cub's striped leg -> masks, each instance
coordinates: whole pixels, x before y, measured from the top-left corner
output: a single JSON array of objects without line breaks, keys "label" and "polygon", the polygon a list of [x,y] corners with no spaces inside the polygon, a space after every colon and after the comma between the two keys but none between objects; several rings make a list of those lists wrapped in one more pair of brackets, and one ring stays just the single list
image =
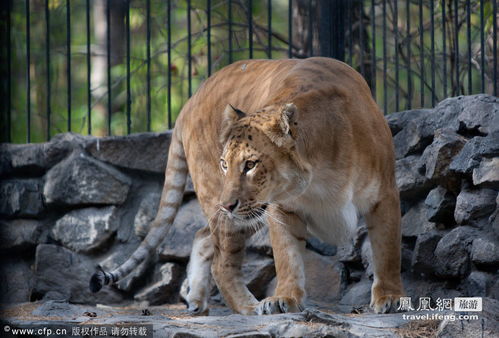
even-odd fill
[{"label": "cub's striped leg", "polygon": [[291,312],[299,312],[303,309],[302,305],[305,297],[305,276],[303,258],[303,253],[305,249],[306,227],[304,223],[299,217],[292,213],[288,213],[277,209],[277,206],[270,206],[268,212],[267,220],[269,225],[269,233],[274,256],[277,276],[277,285],[274,296],[262,300],[258,305],[256,310],[257,314],[269,314]]},{"label": "cub's striped leg", "polygon": [[257,299],[253,295],[248,289],[245,283],[241,269],[243,259],[245,250],[245,243],[251,229],[241,229],[233,225],[231,220],[219,218],[210,225],[212,233],[212,239],[214,247],[214,252],[212,268],[212,273],[215,281],[227,305],[235,312],[246,315],[255,314],[255,308],[258,303]]},{"label": "cub's striped leg", "polygon": [[188,309],[192,314],[201,315],[208,315],[208,301],[212,287],[211,278],[211,268],[214,250],[209,227],[205,227],[197,231],[194,239],[193,246],[187,271],[187,275],[188,289],[187,293],[184,297],[188,305]]}]

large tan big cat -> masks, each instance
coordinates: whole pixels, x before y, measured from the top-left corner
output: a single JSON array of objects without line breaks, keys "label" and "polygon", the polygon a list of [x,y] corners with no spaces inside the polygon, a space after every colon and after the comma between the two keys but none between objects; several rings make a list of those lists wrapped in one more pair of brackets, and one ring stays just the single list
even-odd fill
[{"label": "large tan big cat", "polygon": [[[346,64],[329,58],[310,58],[303,60],[255,60],[238,62],[224,68],[209,78],[183,108],[174,128],[159,211],[145,240],[130,258],[120,267],[110,273],[100,270],[92,277],[90,285],[94,291],[125,276],[156,249],[169,230],[181,202],[188,171],[191,175],[198,198],[208,221],[207,227],[197,232],[188,269],[189,291],[186,297],[192,313],[205,313],[209,294],[210,271],[228,306],[241,314],[265,314],[301,311],[305,298],[305,278],[302,254],[309,233],[331,244],[346,244],[359,216],[365,216],[373,252],[374,280],[372,287],[371,304],[375,312],[386,312],[393,308],[403,292],[400,273],[400,213],[399,198],[394,175],[394,153],[390,131],[363,78]],[[268,224],[278,280],[275,295],[259,302],[248,290],[242,278],[241,267],[246,240],[264,224]]]}]

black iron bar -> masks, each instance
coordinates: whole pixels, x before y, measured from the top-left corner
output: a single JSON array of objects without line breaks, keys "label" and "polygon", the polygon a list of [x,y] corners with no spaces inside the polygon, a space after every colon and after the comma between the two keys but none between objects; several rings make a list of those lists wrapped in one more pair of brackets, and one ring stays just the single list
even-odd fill
[{"label": "black iron bar", "polygon": [[126,116],[127,134],[131,134],[131,69],[130,64],[131,54],[130,43],[131,45],[130,22],[130,0],[127,0],[126,5],[127,5],[126,14]]},{"label": "black iron bar", "polygon": [[371,0],[371,26],[372,34],[371,32],[372,40],[371,62],[371,77],[372,75],[371,84],[371,89],[373,97],[376,99],[376,44],[375,23],[375,0]]},{"label": "black iron bar", "polygon": [[436,102],[436,97],[435,90],[436,92],[435,82],[436,78],[435,77],[435,34],[434,29],[435,31],[434,16],[434,0],[430,0],[430,5],[431,19],[430,17],[431,25],[431,94],[432,106],[434,106]]},{"label": "black iron bar", "polygon": [[6,132],[6,136],[7,142],[11,142],[11,134],[12,106],[11,108],[12,103],[11,99],[12,91],[11,87],[12,83],[11,54],[11,49],[12,51],[11,42],[11,5],[10,0],[7,5],[7,83],[7,117]]},{"label": "black iron bar", "polygon": [[492,18],[493,18],[492,22],[493,26],[493,37],[492,41],[493,45],[493,95],[497,97],[497,42],[497,1],[493,0],[493,14]]},{"label": "black iron bar", "polygon": [[308,56],[310,57],[314,55],[313,46],[313,40],[314,36],[313,31],[313,0],[309,0],[308,3],[308,50],[309,54]]},{"label": "black iron bar", "polygon": [[395,38],[394,39],[395,46],[394,50],[395,54],[395,111],[399,111],[399,67],[398,44],[398,2],[394,0],[394,20],[393,18],[394,34]]},{"label": "black iron bar", "polygon": [[446,17],[445,4],[445,0],[441,0],[442,14],[442,41],[443,55],[442,59],[443,71],[443,97],[447,97],[447,65],[446,44]]},{"label": "black iron bar", "polygon": [[91,112],[92,108],[91,106],[92,102],[91,83],[91,46],[90,13],[90,0],[86,0],[86,30],[87,38],[86,42],[87,52],[86,58],[87,68],[87,123],[87,130],[89,136],[92,132],[91,119]]},{"label": "black iron bar", "polygon": [[272,57],[272,4],[271,0],[267,0],[267,10],[268,14],[267,18],[268,38],[268,50],[267,55],[270,60]]},{"label": "black iron bar", "polygon": [[67,31],[66,40],[66,49],[67,53],[66,55],[67,77],[67,131],[70,132],[71,130],[72,111],[71,106],[72,93],[71,88],[71,25],[70,12],[71,14],[70,0],[66,0],[66,27]]},{"label": "black iron bar", "polygon": [[480,0],[480,38],[481,58],[481,62],[480,66],[481,70],[481,92],[484,93],[485,91],[485,44],[484,33],[485,29],[484,24],[484,0]]},{"label": "black iron bar", "polygon": [[167,81],[167,93],[168,105],[167,109],[168,119],[168,128],[171,129],[172,127],[172,114],[171,107],[172,109],[171,98],[171,90],[172,78],[171,74],[172,70],[171,57],[171,26],[172,28],[171,21],[171,0],[168,0],[167,5],[167,50],[168,54],[167,55],[168,68]]},{"label": "black iron bar", "polygon": [[253,6],[252,4],[252,0],[248,0],[248,19],[247,17],[248,25],[248,33],[249,53],[249,58],[252,59],[253,57],[253,25],[252,10]]},{"label": "black iron bar", "polygon": [[233,61],[233,56],[232,51],[233,53],[232,30],[232,0],[228,0],[228,37],[229,57],[229,63],[230,65]]},{"label": "black iron bar", "polygon": [[292,58],[292,26],[293,22],[292,17],[292,0],[289,0],[288,3],[288,57],[291,58]]},{"label": "black iron bar", "polygon": [[423,15],[423,0],[419,0],[419,23],[420,45],[420,81],[420,106],[424,108],[424,90],[425,76],[424,53],[424,38]]},{"label": "black iron bar", "polygon": [[456,79],[455,77],[456,84],[455,91],[454,95],[459,95],[460,86],[459,77],[459,29],[458,24],[459,26],[458,11],[458,0],[454,0],[454,23],[455,29],[454,33],[455,45],[454,57],[455,63],[455,73]]},{"label": "black iron bar", "polygon": [[25,6],[26,26],[26,86],[26,93],[27,99],[26,97],[27,107],[27,143],[31,143],[31,100],[30,93],[31,89],[30,68],[31,63],[30,38],[30,0],[26,0]]},{"label": "black iron bar", "polygon": [[466,11],[467,33],[467,39],[468,57],[467,61],[468,75],[468,94],[472,94],[472,68],[471,61],[472,57],[471,38],[471,5],[470,0],[466,0]]},{"label": "black iron bar", "polygon": [[51,137],[51,79],[50,56],[51,58],[50,49],[50,19],[49,0],[45,0],[45,17],[46,39],[45,43],[46,61],[46,79],[47,95],[46,99],[47,101],[46,105],[47,123],[47,141],[49,141]]},{"label": "black iron bar", "polygon": [[360,47],[359,45],[360,55],[360,72],[364,77],[365,75],[364,60],[364,27],[363,12],[363,8],[364,2],[360,0],[359,9],[359,41]]},{"label": "black iron bar", "polygon": [[[147,66],[146,70],[147,98],[146,105],[147,103],[147,131],[151,131],[151,17],[150,0],[147,0],[146,5],[146,62]],[[189,35],[190,38],[190,32]]]},{"label": "black iron bar", "polygon": [[211,0],[207,0],[207,73],[209,77],[211,74],[211,66],[212,68],[211,61]]},{"label": "black iron bar", "polygon": [[386,17],[386,0],[383,0],[382,5],[383,20],[382,24],[383,52],[383,98],[384,114],[387,114],[388,112],[387,85],[387,81],[386,77],[387,73],[387,55],[386,32],[387,28]]},{"label": "black iron bar", "polygon": [[350,66],[353,66],[353,38],[352,34],[353,30],[353,22],[352,24],[353,18],[353,10],[352,1],[348,1],[347,4],[347,15],[348,27],[349,49],[349,62],[348,62]]},{"label": "black iron bar", "polygon": [[107,32],[106,30],[107,38],[106,46],[107,50],[107,88],[108,94],[107,107],[107,111],[108,115],[107,122],[108,135],[111,135],[112,104],[111,79],[111,18],[110,13],[111,1],[107,0],[106,7],[106,12]]},{"label": "black iron bar", "polygon": [[187,29],[188,39],[187,43],[188,43],[187,49],[188,55],[188,96],[191,97],[192,93],[192,37],[191,16],[191,0],[187,0]]},{"label": "black iron bar", "polygon": [[410,0],[406,0],[406,15],[407,19],[406,24],[407,38],[406,36],[407,58],[406,66],[407,72],[407,109],[412,109],[412,86],[411,55],[411,42],[410,19]]}]

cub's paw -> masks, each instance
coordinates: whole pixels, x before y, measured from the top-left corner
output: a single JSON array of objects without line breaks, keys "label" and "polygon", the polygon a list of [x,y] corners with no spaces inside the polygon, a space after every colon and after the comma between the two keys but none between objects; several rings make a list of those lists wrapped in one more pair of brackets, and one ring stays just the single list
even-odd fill
[{"label": "cub's paw", "polygon": [[266,298],[259,302],[255,309],[255,313],[258,315],[275,314],[285,313],[292,312],[299,312],[303,311],[303,307],[295,300],[295,298],[290,297],[278,296],[274,296]]},{"label": "cub's paw", "polygon": [[378,297],[372,297],[371,301],[370,306],[374,311],[376,313],[380,313],[397,312],[400,305],[400,297],[404,297],[401,293],[396,295],[385,295]]}]

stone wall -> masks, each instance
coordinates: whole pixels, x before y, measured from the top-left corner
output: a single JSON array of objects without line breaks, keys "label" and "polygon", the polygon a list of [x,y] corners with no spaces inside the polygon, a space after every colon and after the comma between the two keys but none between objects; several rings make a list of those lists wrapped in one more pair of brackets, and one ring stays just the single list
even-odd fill
[{"label": "stone wall", "polygon": [[[194,232],[206,223],[190,183],[186,189],[184,200],[174,225],[155,256],[143,264],[125,280],[94,295],[88,291],[88,280],[98,262],[110,270],[125,260],[139,244],[156,212],[161,190],[171,133],[158,134],[147,133],[121,137],[85,137],[69,133],[56,136],[48,143],[24,145],[2,144],[0,150],[0,247],[2,262],[0,293],[3,302],[22,302],[38,300],[65,300],[73,303],[94,304],[123,304],[134,300],[157,304],[178,302]],[[449,298],[459,295],[499,297],[499,221],[498,217],[499,163],[499,99],[490,96],[478,95],[446,99],[433,109],[415,110],[391,114],[387,118],[395,139],[397,180],[402,200],[402,232],[403,240],[402,263],[404,284],[409,295]],[[326,303],[330,307],[346,312],[365,307],[369,302],[372,273],[370,247],[362,219],[352,245],[337,249],[311,237],[307,244],[307,292],[311,301]],[[261,299],[270,293],[275,282],[275,269],[266,232],[254,236],[249,247],[244,272],[249,288]],[[213,302],[221,302],[220,297],[214,289]]]}]

